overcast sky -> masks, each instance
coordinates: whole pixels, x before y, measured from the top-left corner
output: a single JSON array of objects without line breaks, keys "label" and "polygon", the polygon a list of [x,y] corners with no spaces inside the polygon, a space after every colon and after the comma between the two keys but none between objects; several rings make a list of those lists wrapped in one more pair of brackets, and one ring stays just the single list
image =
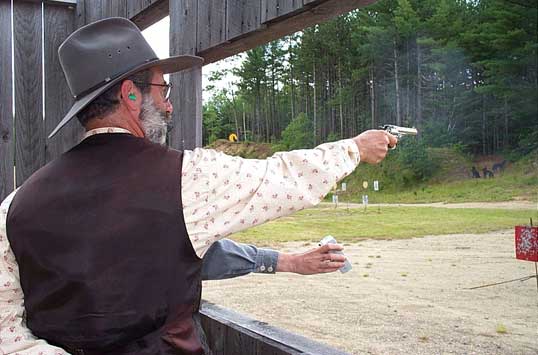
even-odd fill
[{"label": "overcast sky", "polygon": [[[143,31],[143,35],[150,44],[160,59],[161,58],[165,58],[169,56],[169,16],[160,21]],[[204,89],[203,96],[204,101],[210,97],[210,93],[205,88],[209,83],[208,78],[212,71],[227,69],[240,65],[240,59],[228,59],[207,65],[203,67],[203,82],[202,84]],[[210,83],[218,88],[226,88],[230,89],[236,79],[233,75],[229,74],[218,82]]]}]

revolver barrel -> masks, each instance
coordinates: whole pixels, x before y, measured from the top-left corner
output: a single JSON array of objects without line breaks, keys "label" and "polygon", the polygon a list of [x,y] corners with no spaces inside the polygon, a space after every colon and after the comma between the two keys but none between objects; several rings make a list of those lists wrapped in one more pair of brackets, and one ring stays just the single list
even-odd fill
[{"label": "revolver barrel", "polygon": [[412,135],[416,136],[418,133],[417,129],[413,127],[414,128],[395,126],[397,125],[383,125],[381,128],[389,133],[394,135],[400,138],[401,137],[407,135]]}]

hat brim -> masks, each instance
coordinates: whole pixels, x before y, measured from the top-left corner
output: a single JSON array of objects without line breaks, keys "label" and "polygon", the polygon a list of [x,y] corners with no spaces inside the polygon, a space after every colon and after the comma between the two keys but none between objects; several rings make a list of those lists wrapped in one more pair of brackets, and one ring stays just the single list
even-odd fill
[{"label": "hat brim", "polygon": [[202,65],[204,60],[200,57],[191,55],[181,55],[159,60],[159,59],[145,63],[132,69],[108,82],[102,86],[89,93],[82,97],[77,98],[75,102],[69,111],[55,128],[48,136],[49,139],[53,137],[63,127],[83,109],[99,96],[114,85],[137,72],[152,68],[158,68],[162,70],[164,74],[168,74],[182,71],[194,67]]}]

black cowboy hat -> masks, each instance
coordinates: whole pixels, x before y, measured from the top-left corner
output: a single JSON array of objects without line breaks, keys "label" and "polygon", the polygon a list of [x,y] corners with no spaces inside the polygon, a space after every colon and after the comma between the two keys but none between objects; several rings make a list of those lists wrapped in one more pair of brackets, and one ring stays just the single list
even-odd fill
[{"label": "black cowboy hat", "polygon": [[165,59],[159,59],[143,36],[139,28],[132,22],[124,18],[109,18],[86,25],[75,31],[63,42],[58,51],[59,59],[70,89],[75,99],[73,106],[57,126],[50,134],[49,139],[53,136],[84,108],[105,91],[130,75],[143,70],[156,67],[161,69],[165,74],[176,72],[203,64],[203,58],[191,55],[184,55],[176,56]]}]

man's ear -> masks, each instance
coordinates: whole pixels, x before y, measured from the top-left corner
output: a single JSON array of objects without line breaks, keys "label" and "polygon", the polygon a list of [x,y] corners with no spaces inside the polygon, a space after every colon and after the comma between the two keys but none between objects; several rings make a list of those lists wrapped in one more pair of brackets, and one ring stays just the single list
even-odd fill
[{"label": "man's ear", "polygon": [[120,95],[120,100],[125,106],[130,111],[136,111],[140,110],[141,98],[141,92],[134,84],[131,80],[124,80],[121,85],[120,91],[121,97]]}]

